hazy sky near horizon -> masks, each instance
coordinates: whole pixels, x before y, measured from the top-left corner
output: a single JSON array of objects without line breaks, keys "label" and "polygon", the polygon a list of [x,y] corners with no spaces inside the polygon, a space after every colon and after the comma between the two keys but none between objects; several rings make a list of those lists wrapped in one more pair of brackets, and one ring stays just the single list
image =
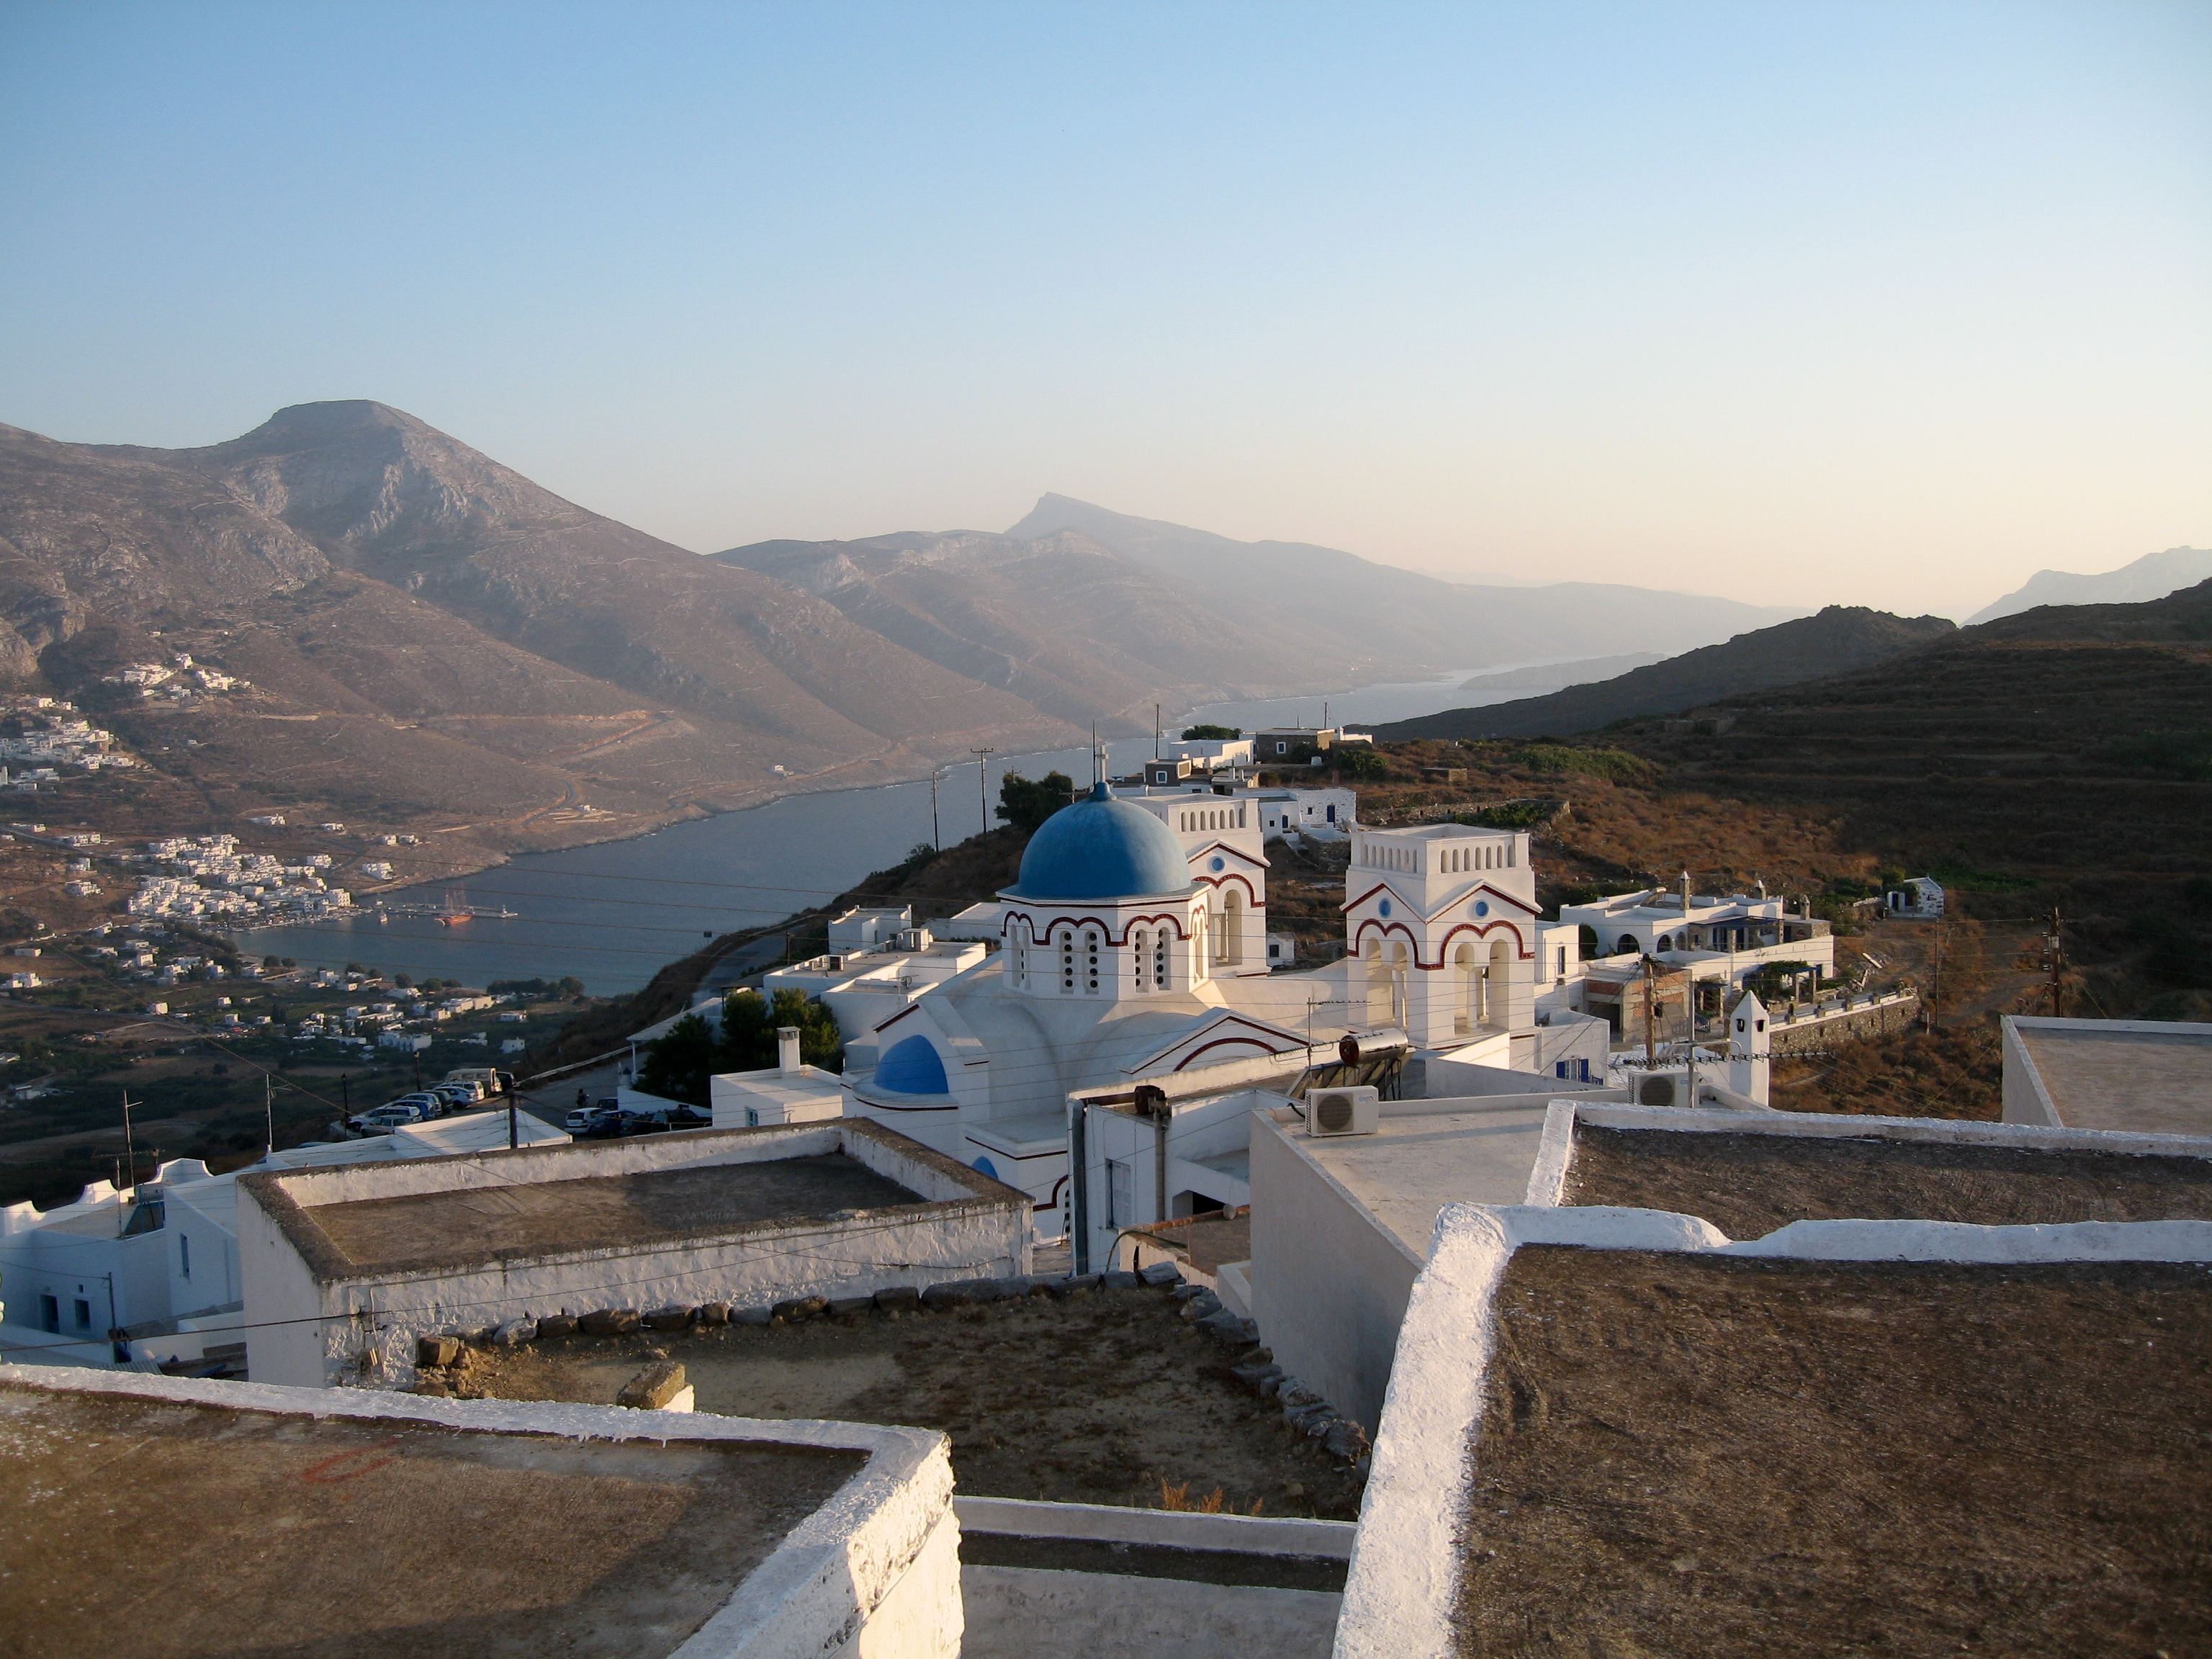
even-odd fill
[{"label": "hazy sky near horizon", "polygon": [[1013,523],[1048,489],[1234,536],[1317,541],[1419,569],[1622,581],[1802,605],[1840,601],[1964,616],[2045,567],[2099,571],[2175,544],[2212,545],[2212,7],[2202,4],[1056,5],[100,4],[0,3],[0,419],[67,440],[187,447],[236,436],[285,404],[364,396],[409,410],[573,500],[690,548]]}]

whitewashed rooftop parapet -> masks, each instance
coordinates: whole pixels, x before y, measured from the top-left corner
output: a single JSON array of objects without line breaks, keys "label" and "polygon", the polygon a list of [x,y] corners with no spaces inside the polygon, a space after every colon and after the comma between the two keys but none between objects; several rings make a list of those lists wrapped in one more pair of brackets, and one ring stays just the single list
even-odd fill
[{"label": "whitewashed rooftop parapet", "polygon": [[874,1653],[905,1659],[957,1659],[963,1631],[957,1522],[946,1437],[933,1431],[842,1422],[753,1419],[711,1414],[545,1401],[459,1401],[356,1390],[332,1392],[251,1383],[0,1364],[0,1382],[40,1391],[95,1395],[302,1419],[383,1424],[393,1433],[422,1429],[568,1441],[583,1448],[631,1443],[648,1456],[655,1448],[754,1446],[857,1453],[866,1460],[826,1500],[798,1521],[704,1623],[676,1648],[671,1659],[786,1659],[796,1654]]},{"label": "whitewashed rooftop parapet", "polygon": [[[1698,1216],[1613,1206],[1462,1206],[1438,1213],[1431,1256],[1414,1285],[1401,1333],[1338,1631],[1336,1659],[1394,1659],[1455,1653],[1459,1553],[1455,1546],[1474,1480],[1473,1455],[1497,1342],[1497,1297],[1514,1251],[1524,1244],[1842,1262],[2062,1263],[2066,1262],[2212,1262],[2212,1222],[2195,1220],[1987,1226],[1917,1220],[1800,1220],[1758,1239],[1733,1242]],[[1729,1114],[1727,1127],[1741,1130],[1746,1120]],[[1856,1127],[1884,1121],[1850,1118]]]}]

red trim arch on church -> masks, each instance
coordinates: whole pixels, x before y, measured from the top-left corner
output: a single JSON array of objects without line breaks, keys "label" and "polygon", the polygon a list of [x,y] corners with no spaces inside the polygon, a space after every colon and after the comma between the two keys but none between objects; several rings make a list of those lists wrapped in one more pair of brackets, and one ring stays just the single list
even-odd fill
[{"label": "red trim arch on church", "polygon": [[1100,928],[1110,945],[1127,945],[1128,929],[1143,925],[1165,924],[1171,926],[1178,938],[1188,939],[1188,915],[1180,912],[1148,912],[1127,918],[1121,933],[1117,935],[1111,923],[1096,915],[1054,915],[1040,926],[1032,912],[1011,910],[1002,914],[1002,940],[1017,918],[1030,926],[1032,944],[1047,943],[1053,928],[1064,925],[1077,927],[1090,926]]},{"label": "red trim arch on church", "polygon": [[1375,918],[1364,918],[1355,926],[1351,942],[1352,958],[1361,959],[1364,945],[1370,936],[1382,939],[1401,936],[1408,945],[1412,965],[1427,972],[1444,969],[1452,939],[1466,933],[1484,939],[1495,929],[1513,935],[1518,960],[1530,960],[1533,955],[1517,923],[1502,918],[1482,924],[1460,923],[1448,930],[1442,942],[1442,953],[1433,961],[1422,958],[1419,942],[1407,924],[1395,921],[1385,922]]}]

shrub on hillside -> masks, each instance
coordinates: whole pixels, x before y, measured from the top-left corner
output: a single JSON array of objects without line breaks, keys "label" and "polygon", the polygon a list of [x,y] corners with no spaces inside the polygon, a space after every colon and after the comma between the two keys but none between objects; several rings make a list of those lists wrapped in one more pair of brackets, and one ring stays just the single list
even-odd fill
[{"label": "shrub on hillside", "polygon": [[1528,771],[1582,774],[1619,783],[1636,783],[1648,779],[1655,769],[1642,758],[1620,750],[1577,748],[1564,744],[1528,744],[1507,752],[1506,763]]},{"label": "shrub on hillside", "polygon": [[[1455,816],[1456,822],[1474,826],[1503,830],[1524,830],[1548,820],[1559,809],[1560,803],[1556,800],[1510,801]],[[1588,901],[1575,900],[1568,902],[1581,902]]]}]

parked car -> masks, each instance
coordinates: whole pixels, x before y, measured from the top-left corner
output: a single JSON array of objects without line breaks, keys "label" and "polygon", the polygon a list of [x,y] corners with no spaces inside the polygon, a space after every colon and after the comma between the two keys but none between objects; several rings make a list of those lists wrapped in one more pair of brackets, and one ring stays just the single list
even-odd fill
[{"label": "parked car", "polygon": [[626,1133],[656,1133],[712,1126],[712,1113],[685,1103],[677,1104],[647,1109],[629,1109],[622,1114]]},{"label": "parked car", "polygon": [[484,1097],[481,1085],[472,1082],[461,1083],[447,1082],[434,1085],[430,1091],[445,1103],[450,1110],[476,1105]]},{"label": "parked car", "polygon": [[420,1118],[428,1119],[443,1116],[447,1109],[447,1103],[441,1097],[427,1091],[404,1095],[387,1103],[397,1106],[410,1106],[417,1109]]},{"label": "parked car", "polygon": [[618,1122],[621,1115],[617,1104],[611,1100],[604,1100],[593,1105],[570,1110],[566,1116],[563,1127],[572,1133],[587,1133],[596,1127],[612,1120]]},{"label": "parked car", "polygon": [[390,1134],[397,1127],[419,1120],[413,1108],[396,1105],[388,1105],[378,1108],[348,1121],[349,1127],[364,1135]]}]

